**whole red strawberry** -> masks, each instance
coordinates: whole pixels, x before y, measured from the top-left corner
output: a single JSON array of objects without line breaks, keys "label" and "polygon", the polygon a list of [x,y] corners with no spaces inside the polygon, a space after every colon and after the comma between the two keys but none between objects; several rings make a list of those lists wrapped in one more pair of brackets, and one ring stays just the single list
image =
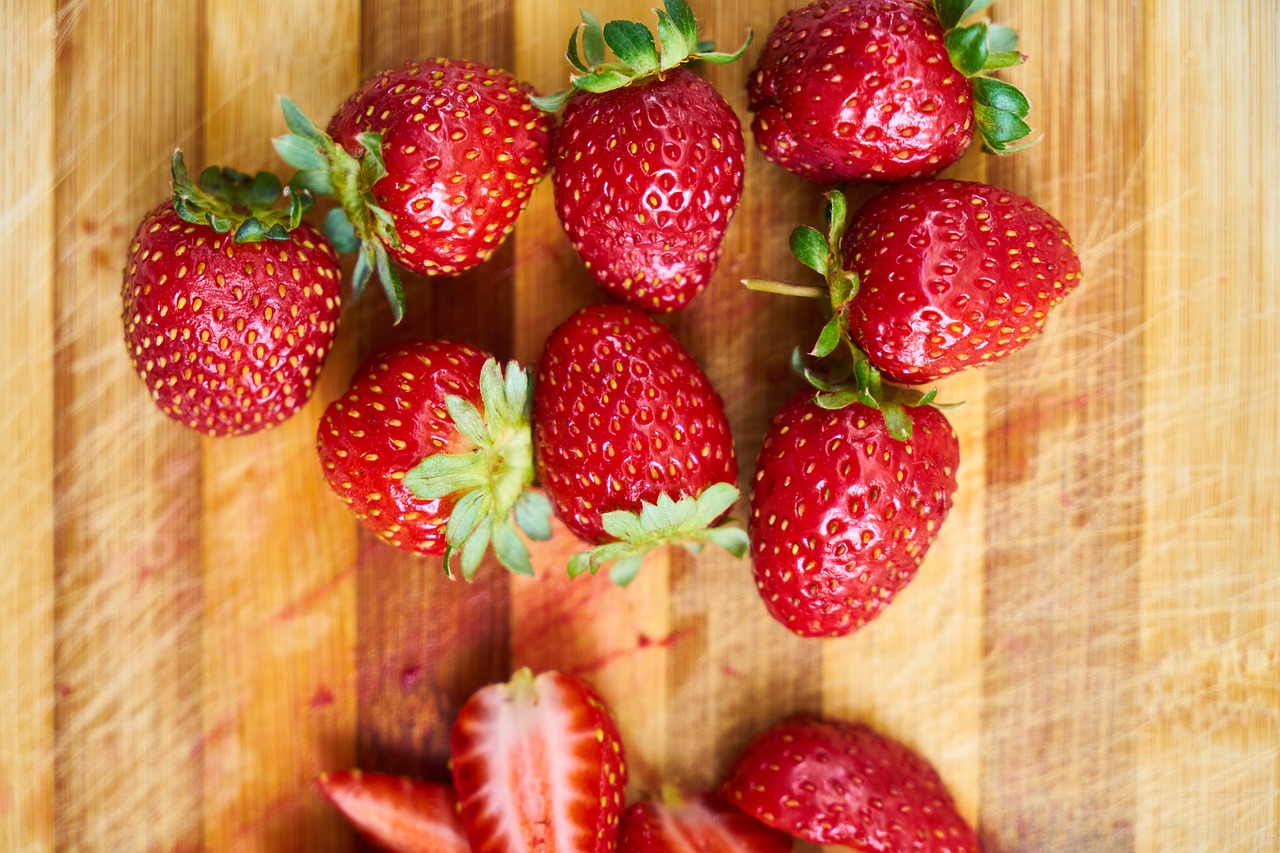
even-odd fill
[{"label": "whole red strawberry", "polygon": [[844,264],[860,281],[847,309],[848,333],[877,369],[893,380],[909,384],[927,383],[967,367],[989,364],[1021,349],[1043,329],[1049,311],[1079,285],[1081,266],[1068,233],[1059,221],[1021,195],[982,184],[950,180],[932,180],[892,187],[870,200],[852,219],[843,239]]},{"label": "whole red strawberry", "polygon": [[971,0],[819,0],[785,15],[771,33],[748,84],[754,138],[768,159],[803,177],[828,184],[862,180],[897,180],[937,174],[964,154],[976,130],[989,151],[1004,153],[1030,132],[1023,119],[1030,107],[1018,89],[982,75],[1023,61],[1011,29],[982,22],[963,27],[958,24],[978,2]]},{"label": "whole red strawberry", "polygon": [[553,671],[536,675],[526,668],[516,673],[509,683],[489,686],[475,693],[461,709],[451,731],[451,762],[466,833],[474,853],[612,853],[615,849],[628,772],[619,731],[605,701],[581,678]]},{"label": "whole red strawberry", "polygon": [[389,544],[418,554],[445,554],[447,571],[454,555],[459,556],[464,578],[471,579],[490,541],[499,560],[515,573],[532,574],[528,552],[512,524],[512,517],[534,539],[549,536],[545,497],[526,489],[533,476],[530,429],[526,414],[527,374],[512,362],[503,373],[493,357],[467,345],[440,341],[418,341],[395,345],[371,357],[357,372],[347,393],[329,405],[318,428],[318,451],[327,482],[363,523]]},{"label": "whole red strawberry", "polygon": [[549,336],[543,352],[534,393],[534,448],[541,482],[560,519],[578,536],[601,547],[576,557],[569,570],[572,575],[617,559],[610,577],[622,585],[635,576],[642,553],[659,544],[711,541],[740,554],[746,544],[740,529],[712,527],[736,500],[737,462],[722,402],[702,370],[666,328],[642,312],[620,305],[586,307],[570,317]]},{"label": "whole red strawberry", "polygon": [[980,849],[975,831],[964,820],[938,774],[929,762],[903,745],[863,725],[801,716],[788,719],[755,738],[735,759],[722,784],[721,794],[730,802],[769,825],[811,843],[844,846],[871,853],[978,853]]},{"label": "whole red strawberry", "polygon": [[399,319],[403,298],[392,262],[424,275],[452,275],[471,269],[486,260],[504,240],[546,169],[550,142],[550,118],[532,104],[533,89],[505,72],[475,62],[434,58],[381,72],[346,100],[331,119],[325,135],[286,98],[283,103],[291,134],[276,141],[281,155],[302,171],[296,180],[317,192],[336,196],[346,216],[335,215],[327,224],[342,252],[361,249],[354,279],[358,288],[376,268]]},{"label": "whole red strawberry", "polygon": [[457,809],[457,798],[452,787],[384,774],[353,770],[321,775],[317,781],[321,794],[338,809],[365,838],[382,849],[396,853],[471,853]]},{"label": "whole red strawberry", "polygon": [[323,235],[300,221],[309,197],[292,192],[289,211],[270,208],[282,193],[280,182],[267,172],[252,178],[231,170],[206,169],[198,187],[191,182],[179,151],[172,158],[174,196],[146,215],[132,240],[122,288],[124,337],[135,369],[147,385],[155,402],[167,416],[209,436],[242,435],[272,427],[292,416],[307,402],[336,333],[340,304],[340,273],[333,249]]},{"label": "whole red strawberry", "polygon": [[942,412],[925,405],[910,409],[911,437],[904,441],[890,436],[884,413],[858,401],[836,410],[823,409],[809,390],[793,396],[773,418],[758,458],[752,487],[749,532],[756,585],[771,615],[794,633],[809,637],[844,636],[875,618],[914,577],[951,507],[959,458],[958,439]]},{"label": "whole red strawberry", "polygon": [[[585,63],[578,55],[576,32],[570,46],[570,59],[578,70],[571,78],[575,91],[537,100],[544,108],[555,109],[568,98],[553,159],[556,207],[564,228],[589,272],[612,295],[651,313],[680,310],[707,285],[719,259],[722,240],[742,193],[744,146],[739,119],[711,85],[678,65],[692,58],[727,63],[740,56],[746,45],[735,54],[720,54],[698,39],[698,28],[685,0],[667,0],[665,12],[660,12],[661,53],[649,29],[635,22],[615,21],[603,26],[584,12]],[[621,62],[605,65],[602,48],[607,42]]]},{"label": "whole red strawberry", "polygon": [[793,850],[793,841],[784,833],[771,828],[730,805],[714,794],[684,795],[672,788],[664,788],[662,800],[645,800],[632,805],[623,816],[618,853],[788,853]]}]

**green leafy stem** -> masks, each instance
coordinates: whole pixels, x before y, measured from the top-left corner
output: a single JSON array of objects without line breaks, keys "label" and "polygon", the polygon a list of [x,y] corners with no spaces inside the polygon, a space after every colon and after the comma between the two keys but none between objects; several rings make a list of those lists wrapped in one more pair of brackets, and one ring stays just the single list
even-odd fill
[{"label": "green leafy stem", "polygon": [[[290,232],[298,227],[304,214],[314,205],[314,197],[308,190],[282,186],[280,180],[270,172],[259,172],[253,177],[229,168],[208,167],[202,172],[198,184],[191,180],[181,150],[177,148],[171,157],[171,168],[174,210],[183,221],[210,226],[217,233],[232,233],[234,242],[243,243],[290,239]],[[288,199],[288,206],[282,209],[274,205],[282,198]]]}]

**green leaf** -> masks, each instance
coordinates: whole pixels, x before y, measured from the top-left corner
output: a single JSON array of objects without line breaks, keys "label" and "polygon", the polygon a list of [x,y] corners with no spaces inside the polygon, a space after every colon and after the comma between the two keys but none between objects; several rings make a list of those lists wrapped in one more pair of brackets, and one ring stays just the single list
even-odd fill
[{"label": "green leaf", "polygon": [[981,73],[985,73],[1005,68],[1019,65],[1024,62],[1024,58],[1022,54],[1016,51],[1009,52],[990,53],[982,69]]},{"label": "green leaf", "polygon": [[306,140],[322,146],[328,139],[325,135],[289,97],[281,97],[281,106],[288,128],[294,133]]},{"label": "green leaf", "polygon": [[817,358],[824,358],[834,352],[842,337],[842,315],[836,314],[825,325],[813,349],[810,354]]},{"label": "green leaf", "polygon": [[315,144],[296,134],[289,134],[272,139],[273,145],[283,160],[297,169],[306,170],[328,170],[328,161]]},{"label": "green leaf", "polygon": [[979,105],[1009,113],[1018,118],[1024,118],[1029,114],[1030,104],[1025,95],[1014,86],[996,79],[981,77],[972,81],[975,102]]},{"label": "green leaf", "polygon": [[1030,134],[1030,127],[1014,114],[980,105],[975,105],[975,115],[978,125],[978,129],[985,143],[995,152],[1005,151],[1011,143],[1024,138]]},{"label": "green leaf", "polygon": [[278,178],[273,173],[263,171],[256,174],[248,190],[246,201],[248,206],[269,207],[274,204],[281,198],[282,186]]},{"label": "green leaf", "polygon": [[546,541],[550,539],[552,532],[550,520],[552,509],[550,502],[542,492],[533,490],[525,490],[517,500],[514,509],[515,524],[528,536],[537,541]]},{"label": "green leaf", "polygon": [[685,40],[684,34],[674,22],[668,13],[658,10],[658,32],[661,45],[660,60],[660,70],[665,71],[678,66],[683,60],[687,58],[696,45]]},{"label": "green leaf", "polygon": [[567,569],[570,578],[575,578],[589,571],[594,572],[596,567],[592,566],[591,559],[591,553],[588,551],[574,553],[569,559]]},{"label": "green leaf", "polygon": [[603,30],[599,21],[589,12],[585,10],[579,10],[585,26],[583,30],[582,43],[586,64],[591,68],[597,67],[604,63],[605,57]]},{"label": "green leaf", "polygon": [[708,527],[735,504],[739,497],[739,490],[733,484],[725,482],[717,482],[708,487],[696,500],[696,512],[693,519],[693,523],[700,528]]},{"label": "green leaf", "polygon": [[389,301],[394,325],[403,320],[405,303],[402,285],[397,270],[390,262],[386,249],[381,243],[377,243],[374,248],[377,270],[385,293]]},{"label": "green leaf", "polygon": [[729,64],[738,60],[744,55],[754,38],[754,31],[748,31],[747,37],[741,46],[733,52],[704,51],[700,47],[695,55],[697,59],[713,64],[721,65]]},{"label": "green leaf", "polygon": [[569,99],[573,93],[569,88],[560,92],[545,96],[530,96],[530,102],[538,109],[548,113],[554,113],[561,109]]},{"label": "green leaf", "polygon": [[829,286],[831,303],[833,310],[839,310],[847,305],[858,292],[860,283],[857,274],[848,270],[838,270],[829,275]]},{"label": "green leaf", "polygon": [[603,34],[605,41],[616,56],[634,70],[638,76],[652,73],[659,68],[659,60],[657,50],[652,33],[646,26],[637,22],[618,20],[605,24]]},{"label": "green leaf", "polygon": [[988,23],[987,44],[990,53],[1016,52],[1019,45],[1019,39],[1016,31],[1005,25],[994,23]]},{"label": "green leaf", "polygon": [[451,513],[446,528],[446,542],[454,548],[461,547],[478,526],[481,516],[486,495],[480,490],[469,491],[459,499]]},{"label": "green leaf", "polygon": [[749,547],[748,533],[740,528],[727,526],[708,529],[703,535],[707,540],[729,552],[734,556],[740,558],[747,554]]},{"label": "green leaf", "polygon": [[685,42],[693,49],[698,48],[698,27],[693,13],[686,0],[666,0],[665,4],[666,12],[669,17],[681,34]]},{"label": "green leaf", "polygon": [[289,197],[289,230],[295,230],[301,223],[303,215],[313,207],[315,202],[314,194],[303,188],[286,187],[281,191]]},{"label": "green leaf", "polygon": [[602,517],[602,523],[606,533],[621,541],[634,541],[642,539],[645,533],[640,517],[633,513],[623,510],[618,510],[604,513]]},{"label": "green leaf", "polygon": [[350,220],[343,209],[338,206],[330,210],[323,221],[322,230],[331,241],[338,252],[344,254],[354,252],[360,247],[360,241]]},{"label": "green leaf", "polygon": [[910,416],[902,405],[894,401],[882,401],[880,406],[885,422],[886,430],[892,438],[901,441],[906,441],[910,439],[912,434],[912,424]]},{"label": "green leaf", "polygon": [[836,410],[844,408],[859,400],[859,395],[856,391],[846,390],[831,392],[821,392],[815,395],[814,400],[819,407],[829,410]]},{"label": "green leaf", "polygon": [[243,221],[235,233],[233,239],[237,243],[253,243],[263,241],[266,237],[266,230],[261,222],[255,217],[249,217]]},{"label": "green leaf", "polygon": [[514,419],[527,420],[528,416],[530,378],[528,371],[523,368],[515,361],[510,361],[507,365],[504,379],[506,404]]},{"label": "green leaf", "polygon": [[446,395],[445,402],[448,412],[459,432],[475,444],[482,447],[491,443],[487,428],[483,417],[472,403],[457,395]]},{"label": "green leaf", "polygon": [[624,87],[632,81],[631,77],[614,70],[608,69],[594,73],[573,78],[573,84],[575,88],[596,93],[611,91]]},{"label": "green leaf", "polygon": [[368,260],[369,252],[363,248],[357,253],[351,278],[352,294],[352,301],[359,299],[372,273],[372,268]]},{"label": "green leaf", "polygon": [[198,187],[210,195],[224,197],[232,191],[232,187],[224,182],[222,170],[215,166],[208,166],[202,172],[198,180]]},{"label": "green leaf", "polygon": [[966,15],[973,0],[935,0],[935,7],[944,30],[949,30],[957,25]]},{"label": "green leaf", "polygon": [[931,405],[934,401],[937,395],[937,387],[931,389],[919,398],[912,406],[916,407],[927,406]]},{"label": "green leaf", "polygon": [[790,234],[790,245],[793,255],[802,263],[825,277],[828,270],[828,249],[827,240],[815,229],[809,226],[799,226]]},{"label": "green leaf", "polygon": [[368,190],[378,181],[385,177],[387,173],[385,166],[381,134],[374,132],[363,132],[355,138],[367,152],[367,156],[363,157],[360,164],[360,174],[362,186]]},{"label": "green leaf", "polygon": [[578,45],[578,29],[580,28],[575,27],[571,34],[566,52],[566,58],[575,69],[582,73],[587,73],[589,69],[581,58]]},{"label": "green leaf", "polygon": [[951,29],[944,36],[945,44],[953,66],[966,77],[972,77],[981,71],[987,60],[988,52],[986,41],[987,25],[981,22],[967,27]]},{"label": "green leaf", "polygon": [[612,565],[609,572],[609,578],[611,582],[620,587],[626,587],[636,578],[643,563],[643,558],[639,555],[632,555],[615,561]]},{"label": "green leaf", "polygon": [[[481,395],[481,402],[485,411],[485,416],[492,422],[485,430],[487,442],[490,435],[495,435],[509,427],[513,419],[506,404],[506,387],[501,369],[498,365],[496,358],[488,357],[482,366],[479,383]],[[493,421],[501,421],[500,424]]]},{"label": "green leaf", "polygon": [[489,519],[483,519],[461,549],[460,562],[464,579],[468,581],[472,580],[483,556],[490,542],[492,523]]},{"label": "green leaf", "polygon": [[311,170],[305,169],[296,172],[289,182],[291,186],[301,188],[321,196],[334,196],[336,192],[330,173],[327,169],[319,169]]},{"label": "green leaf", "polygon": [[492,533],[492,543],[495,554],[501,564],[514,574],[530,577],[535,576],[531,563],[529,550],[508,521],[504,521],[494,525]]},{"label": "green leaf", "polygon": [[842,241],[846,226],[848,209],[846,197],[838,189],[827,193],[825,197],[825,217],[828,227],[828,244],[832,247],[838,248]]},{"label": "green leaf", "polygon": [[964,14],[965,17],[973,15],[985,9],[992,4],[995,0],[970,0]]}]

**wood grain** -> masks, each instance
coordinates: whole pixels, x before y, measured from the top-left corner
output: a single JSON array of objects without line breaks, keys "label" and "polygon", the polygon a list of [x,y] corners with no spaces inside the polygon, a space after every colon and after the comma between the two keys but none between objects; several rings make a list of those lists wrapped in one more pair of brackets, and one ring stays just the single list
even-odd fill
[{"label": "wood grain", "polygon": [[[665,781],[708,787],[747,737],[792,710],[862,718],[922,750],[938,767],[990,851],[1261,851],[1280,847],[1280,431],[1280,193],[1276,193],[1280,14],[1272,0],[1111,4],[1003,0],[993,16],[1018,28],[1030,63],[1004,73],[1029,93],[1042,143],[1010,159],[970,153],[952,172],[1027,194],[1067,224],[1085,261],[1085,284],[1050,319],[1046,335],[1009,362],[941,384],[963,447],[957,503],[915,584],[873,625],[841,641],[800,641],[767,618],[744,563],[719,554],[657,553],[628,590],[559,573],[572,542],[563,534],[536,548],[537,579],[511,579],[489,560],[473,585],[445,580],[438,560],[419,560],[383,546],[359,527],[326,488],[313,455],[316,421],[365,356],[394,340],[432,336],[462,339],[535,368],[546,335],[575,309],[603,299],[563,234],[545,181],[508,242],[488,265],[454,280],[407,277],[408,318],[395,328],[378,292],[344,309],[340,336],[312,402],[290,424],[255,437],[218,441],[196,438],[155,410],[120,344],[120,273],[134,226],[167,191],[168,153],[181,145],[190,164],[283,169],[268,140],[284,131],[275,97],[287,93],[320,122],[371,74],[410,59],[447,55],[498,64],[548,93],[566,82],[563,48],[579,3],[381,0],[256,4],[233,0],[130,4],[116,0],[2,0],[5,11],[0,256],[5,291],[3,460],[20,493],[0,510],[0,848],[7,850],[343,850],[353,838],[310,785],[317,772],[349,766],[444,777],[449,722],[470,691],[523,665],[578,671],[613,702],[629,747],[633,797]],[[709,290],[668,323],[724,396],[746,488],[771,413],[800,385],[788,368],[791,347],[810,343],[821,323],[814,304],[747,292],[737,282],[748,274],[806,280],[786,248],[789,229],[821,217],[821,190],[775,168],[748,144],[746,191]],[[703,71],[748,122],[743,79],[788,0],[697,0],[706,33],[727,48],[755,28],[747,63]],[[595,14],[652,21],[650,0],[596,0]]]}]

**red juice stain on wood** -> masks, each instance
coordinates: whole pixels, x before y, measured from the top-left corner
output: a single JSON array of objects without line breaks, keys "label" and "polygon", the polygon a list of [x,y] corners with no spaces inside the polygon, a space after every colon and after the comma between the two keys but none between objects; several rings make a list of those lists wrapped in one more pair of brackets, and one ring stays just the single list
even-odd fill
[{"label": "red juice stain on wood", "polygon": [[405,667],[401,670],[400,677],[400,683],[401,689],[407,691],[411,689],[418,680],[422,673],[422,667],[415,665],[410,665]]},{"label": "red juice stain on wood", "polygon": [[638,634],[636,645],[614,650],[569,670],[571,674],[580,675],[601,670],[610,664],[618,660],[629,657],[640,651],[650,648],[664,648],[672,646],[690,632],[688,631],[676,631],[663,638],[653,639],[644,634]]},{"label": "red juice stain on wood", "polygon": [[336,699],[335,695],[326,685],[319,685],[307,704],[311,709],[316,710],[332,705]]},{"label": "red juice stain on wood", "polygon": [[337,588],[348,579],[354,576],[357,568],[353,565],[331,577],[322,583],[314,587],[293,601],[289,602],[278,611],[277,618],[281,621],[289,621],[319,605],[323,601],[336,592]]}]

